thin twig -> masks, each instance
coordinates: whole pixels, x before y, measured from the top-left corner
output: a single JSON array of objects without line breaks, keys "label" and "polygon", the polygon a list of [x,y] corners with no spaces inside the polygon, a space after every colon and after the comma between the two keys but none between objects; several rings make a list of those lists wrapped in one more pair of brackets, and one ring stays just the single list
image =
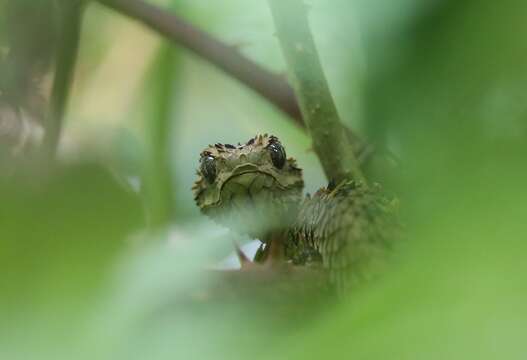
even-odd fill
[{"label": "thin twig", "polygon": [[303,126],[303,120],[292,89],[284,78],[265,69],[239,52],[235,47],[229,46],[203,31],[197,28],[178,16],[141,0],[97,0],[101,3],[123,14],[141,22],[148,27],[166,37],[174,43],[185,47],[218,67],[267,99],[279,109],[291,117],[298,125]]},{"label": "thin twig", "polygon": [[73,79],[79,44],[80,37],[83,5],[80,0],[61,0],[58,7],[59,14],[59,40],[57,44],[57,50],[55,64],[55,72],[50,102],[49,114],[45,126],[45,131],[43,143],[43,147],[44,151],[49,158],[53,158],[56,152],[62,130],[63,120]]},{"label": "thin twig", "polygon": [[314,41],[310,31],[307,16],[307,10],[302,0],[269,0],[279,40],[285,57],[302,114],[313,141],[313,147],[320,160],[327,177],[338,182],[347,179],[353,179],[365,182],[365,178],[360,168],[359,163],[353,151],[353,144],[351,140],[346,134],[346,129],[340,120],[338,113],[321,66]]}]

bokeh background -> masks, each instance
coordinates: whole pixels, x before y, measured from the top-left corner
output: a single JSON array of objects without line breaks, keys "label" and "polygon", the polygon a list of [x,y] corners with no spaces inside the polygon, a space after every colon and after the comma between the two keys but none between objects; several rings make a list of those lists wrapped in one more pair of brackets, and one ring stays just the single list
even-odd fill
[{"label": "bokeh background", "polygon": [[[232,253],[232,240],[243,242],[250,240],[221,228],[199,214],[190,192],[201,149],[212,142],[238,143],[262,132],[277,135],[304,170],[307,192],[312,192],[327,182],[305,132],[258,95],[185,49],[167,43],[154,33],[99,4],[89,4],[85,12],[80,53],[67,117],[58,155],[62,165],[51,177],[2,181],[0,209],[0,357],[6,359],[59,358],[122,359],[343,358],[372,359],[524,359],[526,355],[527,247],[527,167],[527,48],[525,44],[527,5],[523,1],[457,0],[352,0],[310,0],[309,20],[325,73],[343,121],[371,142],[387,148],[399,158],[399,165],[378,179],[400,198],[406,236],[393,250],[393,264],[380,281],[366,285],[344,302],[319,302],[307,297],[270,299],[242,293],[236,285],[229,300],[217,301],[212,290],[222,285],[208,269]],[[238,45],[243,53],[269,69],[287,74],[266,1],[254,0],[155,1],[229,44]],[[170,225],[153,231],[146,226],[159,208],[170,209]],[[152,157],[165,145],[170,148],[169,174],[152,166]],[[155,132],[164,123],[170,143],[164,144]]]}]

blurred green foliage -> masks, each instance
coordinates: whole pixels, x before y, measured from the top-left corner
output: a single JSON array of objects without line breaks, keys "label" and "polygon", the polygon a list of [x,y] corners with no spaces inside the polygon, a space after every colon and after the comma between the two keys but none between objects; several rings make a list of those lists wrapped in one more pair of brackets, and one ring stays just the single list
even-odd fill
[{"label": "blurred green foliage", "polygon": [[[319,301],[314,295],[267,297],[235,285],[226,288],[206,269],[229,254],[233,240],[244,241],[243,236],[228,233],[201,217],[193,206],[190,190],[200,150],[209,143],[243,141],[258,132],[271,132],[280,136],[288,152],[304,168],[308,192],[325,182],[306,136],[261,99],[209,65],[179,49],[175,55],[165,47],[155,53],[147,74],[132,74],[145,80],[140,88],[129,89],[133,103],[120,126],[125,129],[109,140],[123,142],[102,147],[122,154],[105,154],[100,162],[112,165],[112,175],[100,165],[69,165],[51,175],[0,184],[0,359],[60,358],[162,359],[185,358],[221,359],[244,358],[471,359],[524,358],[527,268],[526,261],[527,170],[524,165],[527,152],[526,50],[523,42],[527,4],[519,0],[416,1],[328,1],[311,0],[310,20],[322,61],[342,117],[377,143],[386,144],[402,161],[385,185],[398,191],[408,238],[395,248],[392,268],[380,281],[365,286],[344,302]],[[241,51],[274,70],[284,69],[266,2],[237,0],[211,1],[174,1],[173,9],[230,43],[249,43]],[[174,202],[158,206],[173,206],[174,226],[144,233],[143,200],[122,183],[146,170],[154,179],[168,169],[147,167],[145,153],[153,146],[159,157],[165,147],[171,146],[170,163]],[[115,49],[107,41],[117,17],[89,18],[105,11],[100,7],[89,7],[84,37],[102,44],[97,57],[82,51],[77,75],[86,81]],[[74,102],[68,125],[90,120],[90,116],[77,112]],[[112,124],[99,131],[112,132]]]},{"label": "blurred green foliage", "polygon": [[38,181],[19,179],[16,184],[2,182],[0,212],[0,265],[3,275],[0,281],[0,315],[2,319],[0,327],[1,338],[0,353],[3,358],[32,358],[41,353],[45,357],[64,357],[84,342],[85,333],[80,325],[87,321],[87,315],[99,299],[106,278],[125,249],[125,238],[142,227],[143,215],[137,196],[122,189],[107,171],[95,165],[83,165],[64,169],[52,179],[42,179]]}]

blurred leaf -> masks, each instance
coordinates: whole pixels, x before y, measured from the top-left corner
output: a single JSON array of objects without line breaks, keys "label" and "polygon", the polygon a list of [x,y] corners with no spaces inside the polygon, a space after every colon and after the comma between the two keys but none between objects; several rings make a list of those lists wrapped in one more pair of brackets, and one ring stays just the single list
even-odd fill
[{"label": "blurred leaf", "polygon": [[[134,195],[122,191],[108,173],[95,166],[80,166],[62,170],[59,174],[46,181],[3,185],[1,189],[0,220],[0,267],[4,275],[0,281],[0,315],[2,319],[0,327],[3,357],[14,358],[15,354],[35,355],[41,350],[46,350],[45,355],[72,351],[85,334],[83,325],[116,258],[123,249],[125,238],[142,224],[140,207]],[[61,348],[62,342],[69,345]]]}]

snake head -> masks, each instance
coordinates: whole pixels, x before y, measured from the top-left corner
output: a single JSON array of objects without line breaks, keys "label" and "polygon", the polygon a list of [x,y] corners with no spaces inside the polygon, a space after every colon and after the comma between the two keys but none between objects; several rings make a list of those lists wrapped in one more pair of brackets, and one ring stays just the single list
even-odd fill
[{"label": "snake head", "polygon": [[303,186],[302,171],[296,165],[296,161],[292,158],[287,158],[285,150],[278,138],[266,134],[256,136],[245,143],[237,146],[226,144],[220,144],[210,145],[201,152],[199,168],[197,172],[198,178],[193,186],[194,198],[197,205],[203,212],[218,222],[227,226],[260,238],[264,228],[280,228],[288,225],[294,215],[301,199]]}]

